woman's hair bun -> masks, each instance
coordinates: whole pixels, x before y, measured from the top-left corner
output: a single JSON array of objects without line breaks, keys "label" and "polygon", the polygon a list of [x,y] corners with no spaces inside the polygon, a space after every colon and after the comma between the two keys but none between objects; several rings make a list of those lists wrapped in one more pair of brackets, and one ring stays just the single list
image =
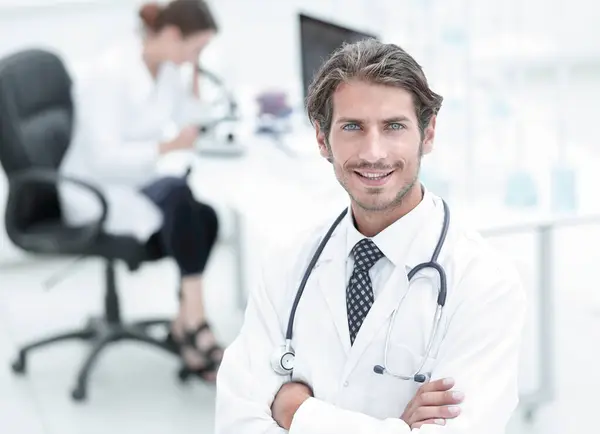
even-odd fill
[{"label": "woman's hair bun", "polygon": [[181,33],[184,38],[197,32],[209,30],[216,31],[217,27],[215,20],[207,4],[201,0],[172,0],[164,5],[154,1],[144,4],[139,11],[139,15],[147,31],[152,32],[159,32],[164,28],[170,26],[176,27]]},{"label": "woman's hair bun", "polygon": [[164,7],[158,3],[154,2],[150,2],[145,4],[140,8],[139,15],[142,20],[146,26],[152,28],[154,27],[159,16]]}]

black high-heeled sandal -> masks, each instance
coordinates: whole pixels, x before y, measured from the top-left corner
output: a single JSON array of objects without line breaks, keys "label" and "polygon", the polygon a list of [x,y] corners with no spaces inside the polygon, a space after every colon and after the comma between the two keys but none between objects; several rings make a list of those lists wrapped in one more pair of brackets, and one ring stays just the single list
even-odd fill
[{"label": "black high-heeled sandal", "polygon": [[169,331],[165,339],[164,343],[168,350],[175,354],[180,355],[181,351],[181,344],[175,337],[172,330],[169,330]]},{"label": "black high-heeled sandal", "polygon": [[196,368],[192,368],[184,365],[179,372],[179,378],[183,381],[187,380],[190,376],[194,376],[208,383],[215,383],[207,378],[207,374],[216,374],[221,363],[224,349],[216,343],[207,348],[200,348],[197,343],[199,334],[206,331],[213,333],[208,323],[204,322],[194,330],[185,332],[184,340],[180,345],[180,349],[187,348],[192,348],[203,360],[203,366]]}]

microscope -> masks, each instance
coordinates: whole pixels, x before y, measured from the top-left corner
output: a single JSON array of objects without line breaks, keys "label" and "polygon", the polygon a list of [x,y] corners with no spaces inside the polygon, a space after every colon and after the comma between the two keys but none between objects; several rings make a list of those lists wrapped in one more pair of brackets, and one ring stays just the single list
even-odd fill
[{"label": "microscope", "polygon": [[240,156],[244,153],[245,149],[239,142],[236,132],[236,128],[240,120],[238,113],[238,104],[230,91],[220,78],[215,74],[199,65],[197,66],[199,74],[212,82],[219,90],[222,98],[226,104],[226,111],[225,115],[220,117],[199,123],[198,126],[200,137],[197,149],[198,153],[202,155],[224,156]]}]

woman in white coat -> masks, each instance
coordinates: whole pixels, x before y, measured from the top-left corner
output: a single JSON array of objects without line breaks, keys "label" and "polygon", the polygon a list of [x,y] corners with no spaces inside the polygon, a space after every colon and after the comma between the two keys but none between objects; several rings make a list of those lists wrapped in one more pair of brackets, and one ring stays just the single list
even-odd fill
[{"label": "woman in white coat", "polygon": [[[197,100],[196,80],[183,81],[182,66],[197,63],[200,54],[216,33],[217,27],[208,6],[200,0],[175,0],[165,5],[147,4],[140,9],[144,37],[130,45],[124,44],[98,58],[74,75],[76,121],[73,141],[61,167],[62,174],[85,180],[99,188],[107,198],[109,208],[105,230],[110,233],[135,236],[140,242],[159,242],[166,253],[177,262],[181,276],[180,309],[168,339],[181,353],[187,368],[208,381],[214,381],[222,353],[205,319],[201,276],[217,236],[218,222],[216,214],[210,206],[195,201],[184,178],[160,177],[157,171],[157,162],[164,154],[192,148],[197,138],[197,127],[192,125],[194,112],[188,110]],[[98,217],[99,205],[82,192],[66,186],[61,189],[61,198],[67,222],[77,225]]]}]

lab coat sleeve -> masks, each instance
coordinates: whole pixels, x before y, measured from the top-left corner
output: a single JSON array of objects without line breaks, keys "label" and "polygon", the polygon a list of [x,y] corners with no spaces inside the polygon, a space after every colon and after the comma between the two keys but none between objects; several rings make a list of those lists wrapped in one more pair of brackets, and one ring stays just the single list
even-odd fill
[{"label": "lab coat sleeve", "polygon": [[429,424],[413,430],[400,420],[380,420],[337,408],[327,403],[311,398],[300,407],[294,418],[290,434],[365,434],[369,433],[390,434],[503,434],[510,417],[518,402],[517,376],[521,334],[525,316],[525,302],[524,293],[515,272],[511,268],[486,274],[482,268],[470,272],[458,285],[469,285],[469,296],[460,302],[449,322],[432,374],[432,380],[449,377],[455,378],[455,389],[465,393],[465,399],[461,406],[461,413],[457,418],[448,420],[445,426]]},{"label": "lab coat sleeve", "polygon": [[128,109],[127,98],[127,91],[124,81],[108,76],[103,78],[101,82],[85,84],[85,89],[77,97],[79,105],[76,115],[81,140],[85,142],[86,156],[94,167],[96,173],[106,179],[144,179],[154,171],[159,157],[159,143],[153,140],[141,141],[128,140],[124,134],[124,123]]},{"label": "lab coat sleeve", "polygon": [[288,377],[279,376],[271,369],[270,358],[275,348],[285,341],[274,306],[267,293],[266,288],[269,283],[263,278],[250,297],[241,330],[234,342],[226,350],[218,375],[215,420],[215,434],[287,434],[273,419],[270,408],[276,394],[282,385],[288,381]]}]

